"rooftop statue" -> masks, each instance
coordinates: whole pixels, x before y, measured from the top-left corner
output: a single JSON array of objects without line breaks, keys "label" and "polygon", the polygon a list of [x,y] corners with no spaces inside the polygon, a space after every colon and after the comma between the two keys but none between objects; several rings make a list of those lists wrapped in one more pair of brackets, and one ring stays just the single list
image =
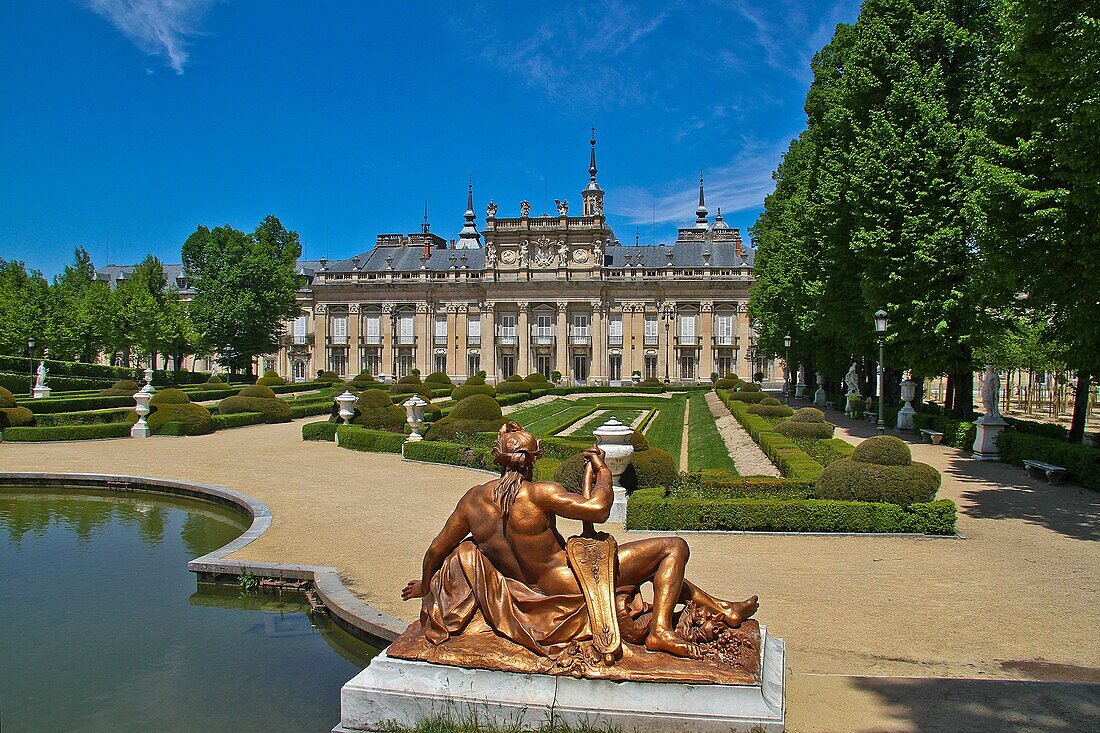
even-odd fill
[{"label": "rooftop statue", "polygon": [[[598,445],[587,449],[581,490],[572,491],[552,482],[533,481],[533,470],[542,453],[538,439],[512,421],[501,427],[492,455],[502,475],[466,492],[424,555],[421,577],[410,581],[401,593],[404,599],[422,598],[420,618],[387,649],[390,656],[447,665],[516,672],[558,674],[618,680],[737,684],[754,684],[760,680],[760,628],[752,617],[758,606],[757,596],[735,603],[711,596],[685,578],[689,547],[681,537],[653,537],[618,545],[611,535],[596,531],[595,524],[607,521],[613,502],[612,474]],[[559,530],[559,519],[581,521],[582,533],[566,540]],[[652,605],[641,598],[640,587],[652,583]]]}]

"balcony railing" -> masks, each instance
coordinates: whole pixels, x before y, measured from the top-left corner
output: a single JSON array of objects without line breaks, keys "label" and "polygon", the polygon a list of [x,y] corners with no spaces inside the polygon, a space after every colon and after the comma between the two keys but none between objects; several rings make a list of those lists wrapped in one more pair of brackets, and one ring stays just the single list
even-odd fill
[{"label": "balcony railing", "polygon": [[398,335],[396,338],[396,344],[403,346],[415,346],[417,338],[415,335]]},{"label": "balcony railing", "polygon": [[517,345],[518,341],[517,336],[514,332],[510,333],[498,333],[497,338],[497,344],[499,345],[512,346]]},{"label": "balcony railing", "polygon": [[439,334],[435,334],[433,340],[434,346],[444,346],[448,345],[448,338],[446,334],[441,335]]},{"label": "balcony railing", "polygon": [[382,339],[380,334],[376,334],[374,335],[367,335],[363,337],[363,342],[365,345],[378,346],[382,344]]},{"label": "balcony railing", "polygon": [[739,348],[739,336],[731,336],[713,336],[713,343],[715,347],[726,347]]},{"label": "balcony railing", "polygon": [[345,346],[348,345],[348,339],[347,335],[338,336],[330,336],[330,344],[333,345]]},{"label": "balcony railing", "polygon": [[657,346],[659,342],[659,337],[655,334],[646,334],[644,337],[644,346]]},{"label": "balcony railing", "polygon": [[702,338],[701,336],[677,335],[675,338],[675,344],[677,347],[690,348],[698,348],[701,346]]},{"label": "balcony railing", "polygon": [[481,342],[481,339],[480,335],[468,335],[466,341],[468,346],[480,346]]},{"label": "balcony railing", "polygon": [[550,346],[554,344],[555,337],[553,331],[548,329],[533,330],[531,337],[532,344],[538,346]]},{"label": "balcony railing", "polygon": [[569,339],[571,345],[589,345],[591,342],[591,336],[587,333],[577,333],[575,332],[570,334]]},{"label": "balcony railing", "polygon": [[292,341],[293,345],[307,345],[310,341],[308,334],[294,334],[292,337]]},{"label": "balcony railing", "polygon": [[623,335],[608,335],[608,345],[613,346],[623,346]]}]

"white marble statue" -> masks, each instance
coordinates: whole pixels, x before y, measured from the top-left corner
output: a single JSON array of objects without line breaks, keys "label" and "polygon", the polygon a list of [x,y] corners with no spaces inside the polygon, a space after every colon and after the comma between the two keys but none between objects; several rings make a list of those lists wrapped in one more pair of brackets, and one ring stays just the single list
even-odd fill
[{"label": "white marble statue", "polygon": [[495,266],[496,260],[496,254],[495,245],[491,242],[486,245],[485,260],[486,266],[491,267]]},{"label": "white marble statue", "polygon": [[559,240],[558,255],[560,266],[564,267],[568,265],[569,257],[569,250],[568,246],[564,240]]},{"label": "white marble statue", "polygon": [[555,203],[559,216],[567,216],[568,212],[569,202],[566,200],[559,200],[555,199]]},{"label": "white marble statue", "polygon": [[861,396],[858,383],[857,366],[855,362],[853,362],[844,378],[847,389],[847,394]]},{"label": "white marble statue", "polygon": [[805,385],[805,369],[803,364],[799,362],[797,373],[797,384]]},{"label": "white marble statue", "polygon": [[986,370],[981,387],[981,399],[985,412],[983,419],[988,422],[993,421],[1000,421],[1002,417],[999,409],[999,401],[1001,384],[999,375],[992,365],[986,365]]},{"label": "white marble statue", "polygon": [[530,214],[531,206],[530,201],[524,200],[520,202],[520,208],[521,216],[527,218]]},{"label": "white marble statue", "polygon": [[36,370],[36,381],[35,388],[40,389],[46,387],[47,377],[49,371],[44,362],[44,360],[42,360]]},{"label": "white marble statue", "polygon": [[600,240],[596,240],[593,246],[593,256],[594,264],[601,267],[603,263],[603,252],[602,243]]},{"label": "white marble statue", "polygon": [[519,266],[524,268],[527,264],[528,252],[528,242],[525,238],[520,244],[519,251]]},{"label": "white marble statue", "polygon": [[495,218],[498,211],[498,205],[492,200],[490,200],[487,206],[486,210],[487,218]]}]

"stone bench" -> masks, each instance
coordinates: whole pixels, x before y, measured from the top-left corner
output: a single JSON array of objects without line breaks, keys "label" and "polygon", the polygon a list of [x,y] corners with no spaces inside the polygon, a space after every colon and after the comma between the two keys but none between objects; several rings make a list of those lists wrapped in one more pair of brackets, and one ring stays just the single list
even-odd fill
[{"label": "stone bench", "polygon": [[865,421],[871,423],[877,423],[878,419],[878,415],[877,412],[873,412],[865,411],[862,416]]},{"label": "stone bench", "polygon": [[1040,473],[1045,474],[1047,480],[1050,485],[1054,485],[1059,484],[1068,472],[1067,468],[1033,459],[1024,459],[1023,464],[1029,476],[1038,478]]},{"label": "stone bench", "polygon": [[920,433],[928,437],[933,445],[940,445],[945,433],[928,429],[921,429]]}]

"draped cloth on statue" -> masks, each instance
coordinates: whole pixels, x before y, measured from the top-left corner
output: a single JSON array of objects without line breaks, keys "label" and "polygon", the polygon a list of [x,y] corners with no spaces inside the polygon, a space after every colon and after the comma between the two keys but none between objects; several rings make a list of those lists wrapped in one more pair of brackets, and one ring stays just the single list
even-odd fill
[{"label": "draped cloth on statue", "polygon": [[522,582],[503,576],[471,540],[460,544],[432,579],[428,599],[428,625],[424,632],[426,639],[434,645],[440,645],[452,637],[461,635],[476,617],[479,611],[486,625],[498,634],[540,656],[554,658],[571,643],[590,639],[587,610],[583,594],[548,596]]}]

